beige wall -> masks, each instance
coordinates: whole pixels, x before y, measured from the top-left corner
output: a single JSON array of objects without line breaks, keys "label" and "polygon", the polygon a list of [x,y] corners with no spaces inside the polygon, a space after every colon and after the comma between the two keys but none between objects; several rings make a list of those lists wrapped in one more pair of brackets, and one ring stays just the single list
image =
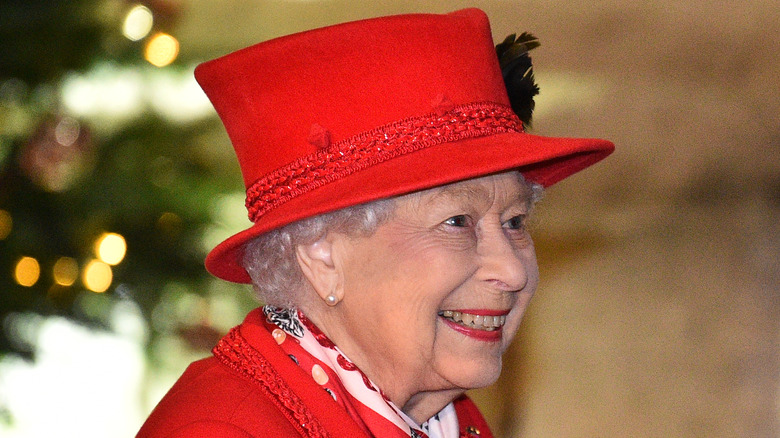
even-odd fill
[{"label": "beige wall", "polygon": [[[733,5],[732,11],[707,1],[672,7],[644,5],[641,11],[627,3],[613,8],[562,13],[573,27],[559,28],[560,40],[548,42],[568,47],[559,56],[536,56],[538,69],[554,68],[569,88],[579,84],[565,76],[582,77],[597,93],[583,92],[583,102],[542,112],[536,128],[547,134],[607,136],[617,142],[618,152],[602,165],[550,189],[540,208],[536,237],[544,281],[510,360],[501,387],[509,389],[513,407],[494,419],[506,436],[624,437],[780,437],[778,399],[780,395],[780,102],[777,47],[779,8],[757,3]],[[487,404],[497,389],[480,392]]]}]

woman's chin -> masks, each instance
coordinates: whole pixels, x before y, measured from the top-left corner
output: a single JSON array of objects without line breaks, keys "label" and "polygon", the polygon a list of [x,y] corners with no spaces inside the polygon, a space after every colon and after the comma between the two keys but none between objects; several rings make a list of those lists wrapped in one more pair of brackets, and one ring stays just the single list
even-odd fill
[{"label": "woman's chin", "polygon": [[447,370],[442,373],[449,382],[457,387],[469,390],[481,388],[491,385],[499,378],[502,367],[502,362],[500,358],[490,357],[492,358],[464,360],[462,359],[454,363],[448,364]]}]

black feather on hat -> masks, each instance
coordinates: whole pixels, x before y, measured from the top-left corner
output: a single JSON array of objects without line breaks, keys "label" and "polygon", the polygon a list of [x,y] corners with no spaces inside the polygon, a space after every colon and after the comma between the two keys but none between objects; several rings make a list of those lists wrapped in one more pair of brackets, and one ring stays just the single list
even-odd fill
[{"label": "black feather on hat", "polygon": [[518,37],[514,34],[509,35],[504,41],[496,46],[496,50],[511,106],[525,126],[530,126],[532,115],[535,105],[534,98],[539,92],[539,88],[534,79],[532,62],[528,52],[540,45],[538,39],[530,33],[524,32]]}]

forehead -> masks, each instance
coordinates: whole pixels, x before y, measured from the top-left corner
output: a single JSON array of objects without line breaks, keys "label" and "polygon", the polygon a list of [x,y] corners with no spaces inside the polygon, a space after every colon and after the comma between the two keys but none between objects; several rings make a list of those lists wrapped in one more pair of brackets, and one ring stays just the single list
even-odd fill
[{"label": "forehead", "polygon": [[451,202],[466,203],[486,206],[496,203],[507,206],[519,204],[529,206],[532,199],[533,192],[530,186],[523,178],[519,172],[513,171],[462,181],[426,190],[401,197],[402,200],[407,200],[419,205],[446,203]]}]

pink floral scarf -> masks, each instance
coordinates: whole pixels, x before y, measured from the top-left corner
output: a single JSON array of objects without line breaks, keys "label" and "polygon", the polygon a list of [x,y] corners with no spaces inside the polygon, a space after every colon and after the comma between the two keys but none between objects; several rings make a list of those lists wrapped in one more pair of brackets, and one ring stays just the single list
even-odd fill
[{"label": "pink floral scarf", "polygon": [[284,351],[340,404],[366,433],[370,437],[393,438],[459,438],[459,431],[457,417],[453,403],[449,404],[425,423],[418,425],[389,400],[375,384],[354,364],[310,321],[297,309],[281,309],[266,305],[263,310],[266,317],[265,322],[266,328]]}]

